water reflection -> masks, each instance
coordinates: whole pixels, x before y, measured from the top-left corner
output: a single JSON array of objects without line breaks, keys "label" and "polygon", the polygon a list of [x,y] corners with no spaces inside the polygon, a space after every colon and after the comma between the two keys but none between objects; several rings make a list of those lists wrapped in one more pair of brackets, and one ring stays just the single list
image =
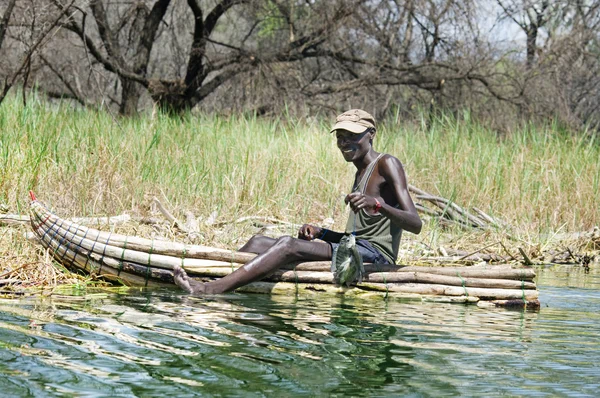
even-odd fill
[{"label": "water reflection", "polygon": [[577,271],[570,270],[566,281],[562,270],[541,272],[543,309],[539,312],[513,311],[452,304],[430,303],[408,303],[328,297],[306,297],[233,294],[207,298],[195,298],[167,290],[123,294],[108,292],[79,299],[0,301],[0,388],[9,388],[17,395],[55,394],[96,395],[99,390],[110,396],[159,395],[225,395],[229,396],[314,395],[388,396],[393,395],[567,395],[574,393],[593,396],[600,385],[595,359],[600,353],[600,290],[588,289],[598,282],[596,271],[574,277]]}]

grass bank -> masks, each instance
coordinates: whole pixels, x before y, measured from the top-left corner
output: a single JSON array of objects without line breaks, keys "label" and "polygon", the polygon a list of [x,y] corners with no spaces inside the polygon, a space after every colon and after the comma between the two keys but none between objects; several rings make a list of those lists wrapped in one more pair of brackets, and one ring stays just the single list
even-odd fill
[{"label": "grass bank", "polygon": [[[208,115],[189,115],[181,119],[155,114],[135,119],[116,119],[108,113],[49,104],[33,98],[26,107],[12,97],[0,106],[0,204],[5,204],[11,213],[27,213],[28,191],[33,190],[61,216],[115,215],[124,212],[146,216],[150,210],[151,198],[157,196],[177,215],[182,216],[184,210],[192,211],[202,221],[210,217],[225,221],[251,215],[271,216],[295,223],[321,223],[326,219],[334,219],[333,228],[344,228],[346,210],[342,198],[348,192],[354,173],[353,166],[344,162],[328,130],[332,120],[296,120],[283,116],[266,119],[245,115],[224,116]],[[587,134],[570,135],[555,126],[532,126],[501,136],[464,116],[458,119],[448,116],[440,117],[431,126],[408,124],[394,117],[381,122],[375,144],[377,150],[393,154],[403,162],[411,183],[427,191],[451,199],[466,207],[475,206],[505,221],[527,235],[560,231],[582,231],[600,224],[600,142]],[[201,243],[235,247],[239,237],[205,234]],[[15,242],[0,243],[5,254]],[[427,240],[433,226],[422,236]]]}]

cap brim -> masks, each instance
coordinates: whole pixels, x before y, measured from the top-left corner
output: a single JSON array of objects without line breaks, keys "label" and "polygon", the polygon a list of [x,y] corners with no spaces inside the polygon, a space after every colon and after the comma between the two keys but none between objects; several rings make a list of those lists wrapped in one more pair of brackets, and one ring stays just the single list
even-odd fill
[{"label": "cap brim", "polygon": [[356,134],[359,134],[364,132],[370,127],[366,127],[357,123],[350,121],[342,121],[337,123],[336,123],[329,133],[331,133],[337,130],[346,130]]}]

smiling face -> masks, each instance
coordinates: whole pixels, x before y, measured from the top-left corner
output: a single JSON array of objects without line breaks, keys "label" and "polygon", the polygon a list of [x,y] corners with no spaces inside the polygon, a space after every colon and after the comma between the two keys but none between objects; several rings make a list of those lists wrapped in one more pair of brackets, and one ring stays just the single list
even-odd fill
[{"label": "smiling face", "polygon": [[337,145],[341,152],[347,162],[355,161],[361,159],[367,155],[371,148],[371,141],[375,133],[370,130],[370,129],[362,133],[358,134],[345,130],[336,130]]}]

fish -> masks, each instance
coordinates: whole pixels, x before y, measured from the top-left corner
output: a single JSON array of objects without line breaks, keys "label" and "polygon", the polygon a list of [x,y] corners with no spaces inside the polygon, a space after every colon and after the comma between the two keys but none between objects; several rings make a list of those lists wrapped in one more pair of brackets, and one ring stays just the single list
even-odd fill
[{"label": "fish", "polygon": [[350,284],[356,281],[361,283],[365,272],[362,258],[356,245],[356,239],[354,234],[342,236],[338,246],[333,251],[331,270],[333,274],[335,282],[339,285],[343,285],[350,286]]}]

